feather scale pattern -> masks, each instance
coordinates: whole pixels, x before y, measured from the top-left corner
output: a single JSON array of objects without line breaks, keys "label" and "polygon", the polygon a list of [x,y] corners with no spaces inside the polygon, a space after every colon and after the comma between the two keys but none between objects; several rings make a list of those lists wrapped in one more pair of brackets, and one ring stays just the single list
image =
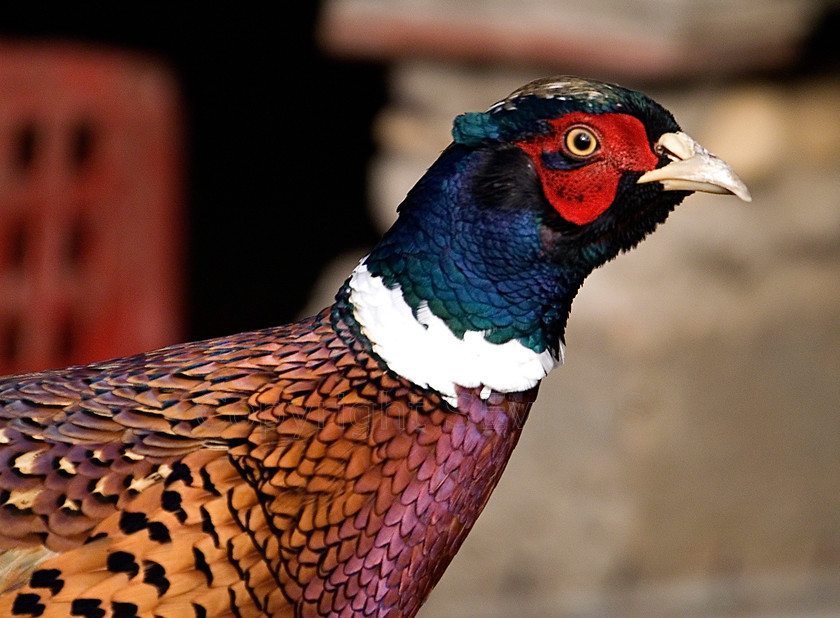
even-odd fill
[{"label": "feather scale pattern", "polygon": [[407,616],[415,613],[459,547],[493,489],[514,446],[536,391],[479,396],[479,389],[458,389],[458,409],[386,370],[336,307],[297,324],[164,349],[110,362],[8,378],[0,384],[0,544],[5,549],[0,560],[0,616],[306,616]]}]

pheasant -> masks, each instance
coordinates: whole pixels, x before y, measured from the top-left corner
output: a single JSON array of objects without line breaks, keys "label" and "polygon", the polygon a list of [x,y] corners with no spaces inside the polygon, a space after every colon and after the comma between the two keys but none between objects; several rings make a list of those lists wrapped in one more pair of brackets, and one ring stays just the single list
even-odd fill
[{"label": "pheasant", "polygon": [[398,220],[348,277],[330,308],[293,324],[167,348],[105,362],[6,378],[0,381],[0,592],[0,616],[155,616],[414,616],[481,513],[517,442],[542,378],[563,361],[565,328],[572,301],[584,278],[595,268],[642,241],[692,190],[733,194],[749,201],[748,190],[727,165],[681,131],[670,113],[642,93],[572,76],[530,82],[482,113],[466,113],[454,119],[453,140],[400,205]]}]

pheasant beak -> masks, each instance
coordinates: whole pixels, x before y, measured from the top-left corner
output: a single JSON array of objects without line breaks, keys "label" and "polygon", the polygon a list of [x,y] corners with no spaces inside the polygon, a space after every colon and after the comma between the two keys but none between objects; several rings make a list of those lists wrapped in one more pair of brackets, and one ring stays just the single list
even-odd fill
[{"label": "pheasant beak", "polygon": [[647,172],[638,179],[638,183],[661,182],[664,190],[698,191],[723,194],[733,194],[747,202],[752,200],[749,190],[727,163],[708,151],[683,132],[664,133],[654,146],[655,153],[666,156],[672,161],[661,167]]}]

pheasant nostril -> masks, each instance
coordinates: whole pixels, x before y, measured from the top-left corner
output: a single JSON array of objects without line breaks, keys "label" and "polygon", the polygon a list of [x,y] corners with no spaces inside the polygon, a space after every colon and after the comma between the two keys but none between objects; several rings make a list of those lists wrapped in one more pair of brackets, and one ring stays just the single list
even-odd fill
[{"label": "pheasant nostril", "polygon": [[678,156],[666,147],[658,143],[654,145],[654,153],[661,157],[664,156],[668,157],[671,161],[675,161],[680,160]]},{"label": "pheasant nostril", "polygon": [[655,153],[667,156],[675,161],[688,159],[697,154],[699,145],[696,142],[683,132],[678,132],[674,133],[666,133],[661,135],[655,146]]}]

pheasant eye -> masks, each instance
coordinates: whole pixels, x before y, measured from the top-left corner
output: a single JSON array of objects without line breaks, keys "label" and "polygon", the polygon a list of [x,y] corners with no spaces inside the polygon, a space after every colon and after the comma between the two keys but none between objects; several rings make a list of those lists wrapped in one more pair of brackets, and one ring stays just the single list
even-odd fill
[{"label": "pheasant eye", "polygon": [[565,148],[568,154],[574,157],[581,158],[585,158],[594,154],[599,149],[599,142],[593,131],[588,128],[580,126],[576,126],[568,130],[565,136],[564,142]]}]

